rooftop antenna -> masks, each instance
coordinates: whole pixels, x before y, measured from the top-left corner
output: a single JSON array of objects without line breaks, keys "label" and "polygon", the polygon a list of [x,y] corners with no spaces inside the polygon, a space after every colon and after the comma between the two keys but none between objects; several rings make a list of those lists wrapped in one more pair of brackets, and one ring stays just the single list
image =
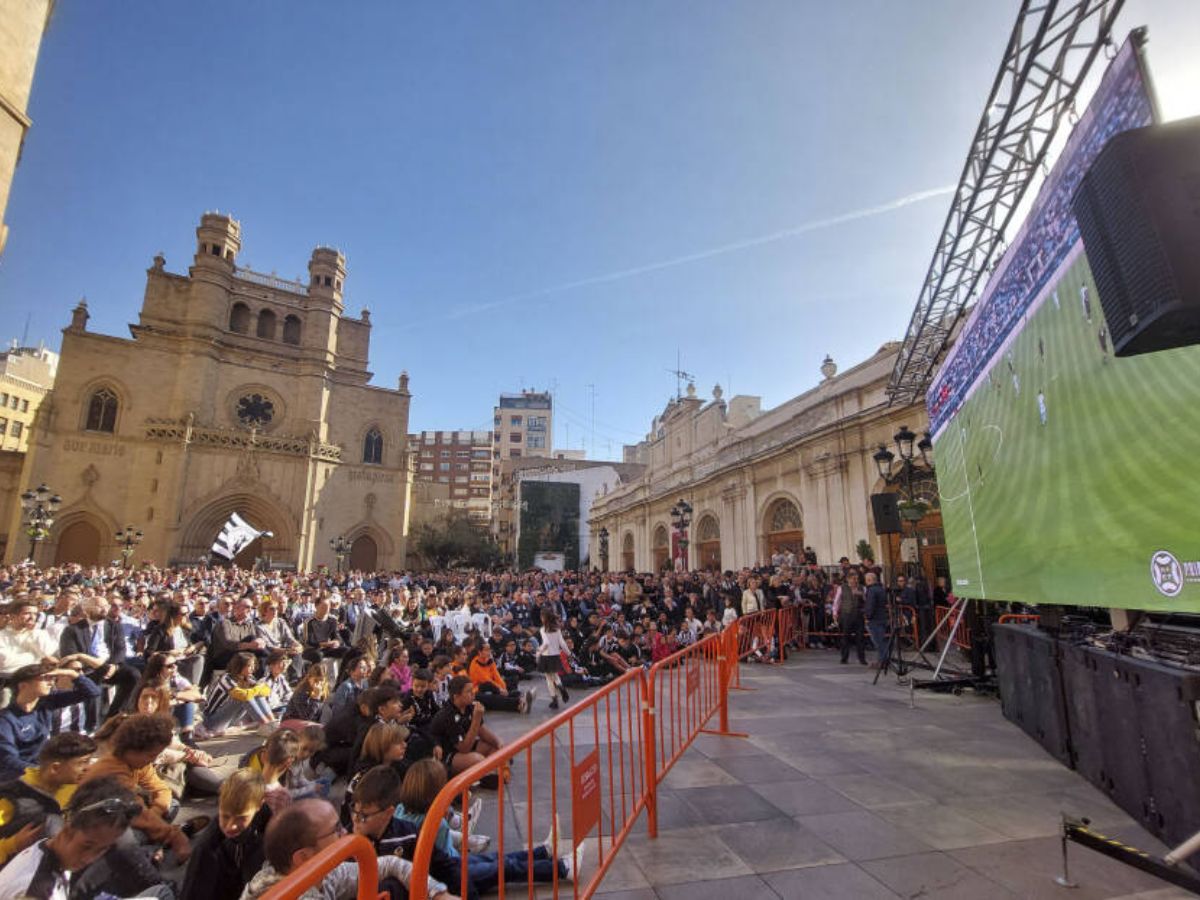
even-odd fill
[{"label": "rooftop antenna", "polygon": [[591,446],[593,454],[595,451],[595,397],[596,395],[594,382],[586,385],[590,392],[591,402],[591,408],[590,437],[589,446]]},{"label": "rooftop antenna", "polygon": [[694,381],[695,376],[681,369],[681,354],[677,348],[677,364],[676,369],[666,371],[676,376],[677,386],[676,399],[682,399],[682,384],[685,380],[690,383]]},{"label": "rooftop antenna", "polygon": [[28,335],[31,317],[31,311],[28,311],[27,315],[21,341],[21,347],[28,346]]}]

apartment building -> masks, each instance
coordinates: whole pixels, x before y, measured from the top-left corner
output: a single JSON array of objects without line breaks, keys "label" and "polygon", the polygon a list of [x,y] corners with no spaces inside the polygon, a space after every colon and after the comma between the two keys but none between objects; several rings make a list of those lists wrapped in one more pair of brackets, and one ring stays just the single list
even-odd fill
[{"label": "apartment building", "polygon": [[424,431],[409,436],[409,445],[415,457],[415,481],[419,483],[445,485],[449,491],[446,500],[452,508],[466,509],[473,520],[484,526],[490,522],[492,509],[493,433],[489,431],[458,430],[454,431]]}]

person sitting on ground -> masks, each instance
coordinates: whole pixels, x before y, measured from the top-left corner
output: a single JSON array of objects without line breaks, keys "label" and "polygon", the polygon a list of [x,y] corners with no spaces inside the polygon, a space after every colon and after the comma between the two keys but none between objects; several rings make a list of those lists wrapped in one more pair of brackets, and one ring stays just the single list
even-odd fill
[{"label": "person sitting on ground", "polygon": [[272,815],[270,807],[265,804],[266,787],[259,772],[243,768],[237,770],[222,784],[218,801],[218,816],[198,836],[186,870],[179,900],[223,900],[240,896],[246,885],[262,867],[265,859],[262,847],[263,836]]},{"label": "person sitting on ground", "polygon": [[247,720],[260,726],[273,727],[277,721],[268,704],[269,685],[256,682],[254,678],[256,658],[249,653],[237,652],[230,658],[227,671],[210,686],[204,710],[204,722],[195,729],[196,739],[203,740],[222,735],[226,729]]},{"label": "person sitting on ground", "polygon": [[409,732],[405,726],[395,722],[376,722],[368,731],[357,759],[343,799],[341,810],[341,818],[344,825],[350,826],[350,808],[351,796],[358,781],[367,770],[383,765],[393,766],[402,779],[410,764],[406,759],[407,743]]},{"label": "person sitting on ground", "polygon": [[[484,894],[494,891],[498,884],[501,863],[506,884],[513,887],[523,882],[553,882],[556,873],[561,880],[573,881],[585,851],[585,844],[581,841],[573,856],[565,855],[556,861],[552,851],[558,829],[552,828],[545,841],[527,850],[517,850],[506,853],[502,864],[497,853],[467,852],[467,878],[476,892]],[[419,832],[434,801],[448,781],[446,767],[432,758],[421,761],[412,767],[402,783],[395,815],[408,823]],[[441,821],[434,847],[451,858],[455,871],[461,873],[461,854],[455,848],[448,821]],[[456,887],[457,878],[449,883]]]},{"label": "person sitting on ground", "polygon": [[308,794],[312,792],[308,784],[293,784],[292,770],[300,755],[300,738],[295,732],[287,729],[280,729],[271,735],[264,745],[251,752],[241,760],[241,767],[261,773],[266,792],[266,801],[276,813],[291,803],[293,788]]},{"label": "person sitting on ground", "polygon": [[[300,739],[299,754],[296,762],[293,766],[292,779],[294,783],[305,783],[311,786],[312,796],[328,797],[331,785],[337,774],[329,767],[320,762],[320,756],[326,747],[325,731],[322,726],[310,723],[297,732]],[[302,795],[293,795],[298,799]]]},{"label": "person sitting on ground", "polygon": [[289,682],[287,672],[290,661],[286,651],[277,647],[269,652],[266,663],[266,673],[261,681],[268,686],[267,704],[275,715],[282,719],[293,694],[293,688]]},{"label": "person sitting on ground", "polygon": [[89,667],[87,674],[95,683],[114,686],[112,703],[108,705],[102,693],[89,701],[87,724],[88,730],[94,730],[103,719],[125,710],[139,679],[138,671],[126,663],[127,651],[124,633],[119,625],[108,618],[109,605],[103,597],[93,597],[86,601],[83,608],[85,619],[64,629],[59,642],[59,656],[65,659],[73,656],[86,657]]},{"label": "person sitting on ground", "polygon": [[212,632],[211,645],[211,658],[214,669],[227,668],[231,658],[236,653],[248,653],[265,662],[268,653],[266,640],[258,634],[257,625],[252,616],[254,606],[252,596],[243,596],[235,602],[229,616],[218,622]]},{"label": "person sitting on ground", "polygon": [[204,701],[204,693],[178,672],[178,661],[171,655],[160,652],[149,655],[142,677],[135,692],[132,706],[136,707],[136,698],[146,687],[159,689],[167,695],[169,703],[161,712],[170,712],[179,724],[180,740],[187,745],[193,745],[193,733],[196,721],[197,704]]},{"label": "person sitting on ground", "polygon": [[468,675],[476,689],[476,696],[486,709],[490,710],[526,713],[530,712],[534,691],[509,690],[508,686],[499,672],[492,654],[490,645],[482,643],[468,665]]},{"label": "person sitting on ground", "polygon": [[[186,787],[194,795],[211,797],[217,795],[221,781],[213,767],[214,761],[211,755],[183,741],[179,735],[155,760],[155,768],[161,778],[167,783],[176,799],[182,799]],[[134,705],[135,712],[151,715],[169,713],[169,697],[164,690],[143,686],[135,696]],[[97,734],[97,741],[109,740],[116,729],[108,732],[108,726],[117,720],[109,719]]]},{"label": "person sitting on ground", "polygon": [[79,733],[66,732],[52,737],[43,745],[39,753],[37,766],[28,768],[20,778],[0,784],[0,866],[39,839],[53,836],[61,825],[61,812],[73,795],[97,748],[96,741]]},{"label": "person sitting on ground", "polygon": [[334,693],[329,705],[332,715],[336,713],[347,705],[352,705],[361,693],[368,688],[372,669],[371,660],[366,656],[360,656],[348,668],[347,677],[343,680]]},{"label": "person sitting on ground", "polygon": [[10,676],[20,669],[39,664],[55,665],[61,662],[58,658],[58,643],[46,629],[36,628],[39,610],[37,601],[20,597],[8,607],[7,623],[0,631],[0,675]]},{"label": "person sitting on ground", "polygon": [[[21,668],[8,679],[15,692],[9,706],[0,712],[0,780],[18,779],[28,768],[36,765],[40,749],[51,734],[55,710],[96,698],[100,691],[90,679],[70,669],[59,669],[50,664],[38,663]],[[54,684],[59,677],[74,679],[74,689],[54,691]]]},{"label": "person sitting on ground", "polygon": [[168,715],[133,714],[120,724],[113,735],[109,753],[96,761],[83,777],[82,785],[105,777],[114,777],[123,785],[141,797],[142,807],[130,823],[139,842],[162,846],[174,851],[180,862],[186,861],[191,851],[187,835],[182,829],[171,824],[177,807],[168,786],[159,778],[154,765],[158,757],[172,742],[174,722]]},{"label": "person sitting on ground", "polygon": [[329,696],[329,685],[324,667],[321,663],[311,663],[305,671],[304,675],[296,687],[282,717],[284,721],[298,721],[321,722],[328,717],[326,713],[326,702]]},{"label": "person sitting on ground", "polygon": [[35,900],[61,900],[71,894],[73,878],[105,855],[124,834],[141,807],[134,793],[114,778],[101,778],[80,786],[64,809],[62,828],[55,835],[30,846],[14,857],[0,872],[0,900],[31,898]]},{"label": "person sitting on ground", "polygon": [[[345,833],[334,807],[327,800],[307,799],[296,803],[273,818],[267,827],[263,843],[267,862],[247,885],[240,900],[257,900],[295,869],[342,837]],[[358,896],[359,872],[357,862],[342,862],[326,875],[322,882],[299,895],[298,900],[352,900]],[[412,865],[396,855],[378,857],[377,864],[380,887],[394,899],[406,896]],[[429,877],[426,890],[431,900],[458,900],[443,883]]]},{"label": "person sitting on ground", "polygon": [[[392,766],[382,765],[368,770],[359,778],[352,791],[346,793],[353,833],[363,836],[372,842],[378,856],[393,854],[411,861],[419,833],[419,827],[410,819],[398,816],[403,779]],[[460,880],[459,859],[434,846],[430,859],[429,872],[431,877],[452,884]],[[472,882],[468,879],[466,892],[461,895],[466,900],[478,900],[479,895]]]},{"label": "person sitting on ground", "polygon": [[[498,750],[503,744],[502,740],[484,724],[484,707],[475,700],[474,684],[465,676],[455,676],[449,683],[449,702],[438,712],[430,726],[430,734],[441,748],[443,761],[453,776],[459,774]],[[494,773],[485,778],[485,786],[492,787],[498,780]]]},{"label": "person sitting on ground", "polygon": [[394,639],[389,651],[388,662],[388,669],[399,686],[402,692],[410,690],[413,676],[413,670],[409,662],[409,651],[401,640]]}]

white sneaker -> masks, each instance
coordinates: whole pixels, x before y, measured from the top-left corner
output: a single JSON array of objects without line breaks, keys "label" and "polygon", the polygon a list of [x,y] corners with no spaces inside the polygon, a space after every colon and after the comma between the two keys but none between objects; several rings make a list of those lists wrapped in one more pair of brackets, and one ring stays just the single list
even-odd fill
[{"label": "white sneaker", "polygon": [[481,853],[486,851],[490,845],[490,836],[475,834],[470,834],[467,839],[468,849],[470,853]]},{"label": "white sneaker", "polygon": [[573,854],[566,855],[560,858],[566,869],[566,874],[565,879],[570,882],[577,883],[579,879],[587,842],[587,838],[578,845]]},{"label": "white sneaker", "polygon": [[474,831],[478,826],[483,805],[483,801],[481,797],[476,797],[471,802],[468,808],[468,821],[469,831]]},{"label": "white sneaker", "polygon": [[559,836],[560,842],[562,838],[561,826],[559,817],[556,813],[554,817],[554,822],[545,839],[540,846],[544,847],[549,855],[553,855],[555,848],[555,834]]},{"label": "white sneaker", "polygon": [[220,735],[210,731],[202,724],[196,724],[193,729],[193,736],[195,740],[202,741],[209,740]]}]

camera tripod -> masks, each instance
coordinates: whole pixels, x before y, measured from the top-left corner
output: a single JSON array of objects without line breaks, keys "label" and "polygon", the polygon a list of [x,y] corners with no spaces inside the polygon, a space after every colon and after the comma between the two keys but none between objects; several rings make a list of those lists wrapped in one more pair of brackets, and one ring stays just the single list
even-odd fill
[{"label": "camera tripod", "polygon": [[[905,623],[903,613],[900,607],[899,598],[889,591],[888,596],[888,604],[890,632],[882,661],[878,667],[872,683],[876,684],[883,673],[894,669],[898,680],[902,680],[910,671],[922,664],[915,660],[910,662],[904,659],[903,635]],[[930,667],[920,647],[914,647],[914,651],[921,659],[926,667]]]}]

